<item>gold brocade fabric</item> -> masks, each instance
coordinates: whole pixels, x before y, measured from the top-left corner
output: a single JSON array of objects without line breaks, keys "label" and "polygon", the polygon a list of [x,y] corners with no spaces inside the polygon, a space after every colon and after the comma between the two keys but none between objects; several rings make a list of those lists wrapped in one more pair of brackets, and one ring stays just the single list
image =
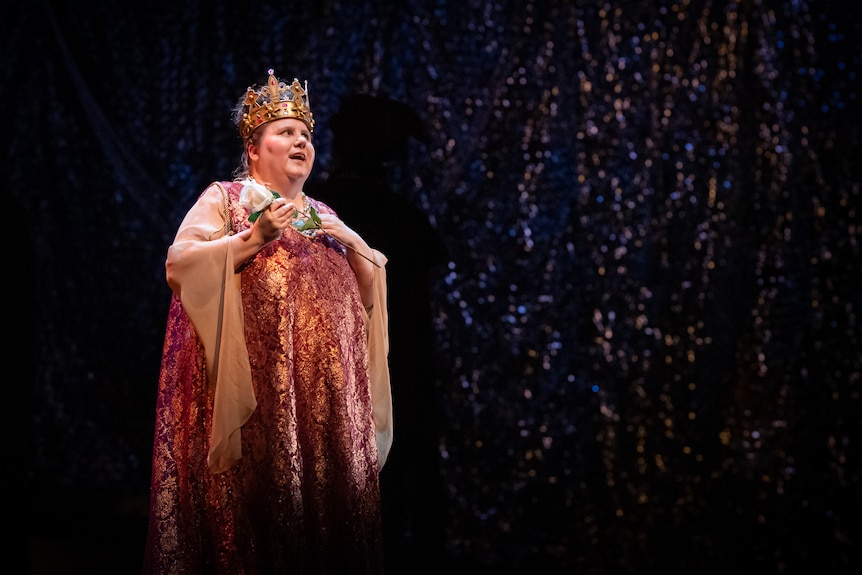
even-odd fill
[{"label": "gold brocade fabric", "polygon": [[[159,386],[153,460],[150,520],[143,574],[228,575],[326,574],[382,574],[382,548],[378,464],[366,347],[365,311],[343,247],[327,237],[311,239],[289,228],[280,240],[268,244],[240,270],[244,330],[257,406],[241,430],[242,457],[224,472],[215,474],[206,468],[214,392],[208,382],[204,349],[176,294],[171,301]],[[234,231],[248,226],[244,210],[236,204],[239,187],[228,183]],[[330,211],[322,202],[312,203],[319,212]]]}]

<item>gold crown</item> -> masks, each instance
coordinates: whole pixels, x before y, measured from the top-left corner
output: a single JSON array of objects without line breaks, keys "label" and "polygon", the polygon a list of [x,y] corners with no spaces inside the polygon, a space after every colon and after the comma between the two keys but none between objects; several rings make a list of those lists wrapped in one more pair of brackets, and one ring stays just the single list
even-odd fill
[{"label": "gold crown", "polygon": [[308,104],[307,81],[304,86],[295,78],[289,86],[275,77],[273,69],[268,69],[269,77],[267,84],[258,91],[251,87],[248,88],[242,107],[242,111],[238,124],[239,131],[243,140],[247,139],[256,128],[268,122],[283,118],[296,118],[305,122],[309,130],[313,132],[314,123],[313,116]]}]

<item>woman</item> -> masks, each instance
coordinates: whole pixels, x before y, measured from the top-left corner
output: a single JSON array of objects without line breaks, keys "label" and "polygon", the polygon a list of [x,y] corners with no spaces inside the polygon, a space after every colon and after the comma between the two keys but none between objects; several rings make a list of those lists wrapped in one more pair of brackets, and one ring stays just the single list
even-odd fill
[{"label": "woman", "polygon": [[312,138],[314,124],[306,89],[296,79],[288,86],[269,71],[268,83],[259,90],[250,87],[233,114],[243,141],[242,160],[234,182],[215,182],[202,193],[181,224],[166,260],[167,282],[173,290],[159,384],[153,461],[150,520],[143,573],[224,574],[326,573],[353,574],[382,572],[379,474],[391,446],[392,428],[388,363],[385,256],[370,247],[327,206],[302,192],[316,159]]}]

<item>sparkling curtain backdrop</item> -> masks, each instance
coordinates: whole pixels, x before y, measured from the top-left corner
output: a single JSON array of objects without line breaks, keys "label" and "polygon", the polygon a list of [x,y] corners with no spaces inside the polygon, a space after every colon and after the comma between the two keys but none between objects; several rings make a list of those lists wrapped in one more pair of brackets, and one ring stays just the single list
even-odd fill
[{"label": "sparkling curtain backdrop", "polygon": [[[210,180],[230,178],[240,154],[229,111],[249,84],[264,82],[269,67],[282,77],[307,79],[317,126],[314,190],[390,256],[395,446],[382,476],[390,575],[426,564],[499,573],[724,573],[747,567],[759,573],[856,573],[860,567],[862,333],[858,324],[862,295],[861,4],[811,0],[689,1],[477,1],[242,3],[26,2],[4,9],[2,79],[5,168],[13,327],[7,380],[15,392],[14,472],[24,495],[23,538],[53,539],[96,524],[131,525],[131,574],[142,551],[157,378],[169,296],[163,259],[182,216]],[[344,102],[357,93],[400,104],[409,121],[366,104],[348,112]],[[348,185],[363,167],[374,170],[372,189]],[[340,138],[356,134],[345,159],[334,153]]]}]

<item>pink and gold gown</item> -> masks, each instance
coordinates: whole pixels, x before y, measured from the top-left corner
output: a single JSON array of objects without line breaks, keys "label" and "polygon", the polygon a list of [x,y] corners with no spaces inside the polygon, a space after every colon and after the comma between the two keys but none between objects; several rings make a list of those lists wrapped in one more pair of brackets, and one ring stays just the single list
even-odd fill
[{"label": "pink and gold gown", "polygon": [[[375,303],[366,310],[343,246],[328,236],[308,237],[290,227],[280,239],[269,243],[236,271],[226,236],[251,226],[239,199],[240,183],[222,182],[209,186],[183,220],[167,258],[168,279],[173,289],[158,387],[148,533],[142,573],[195,575],[382,574],[382,532],[378,473],[385,462],[393,438],[388,367],[385,256],[375,250]],[[318,212],[331,212],[329,206],[308,198]]]}]

